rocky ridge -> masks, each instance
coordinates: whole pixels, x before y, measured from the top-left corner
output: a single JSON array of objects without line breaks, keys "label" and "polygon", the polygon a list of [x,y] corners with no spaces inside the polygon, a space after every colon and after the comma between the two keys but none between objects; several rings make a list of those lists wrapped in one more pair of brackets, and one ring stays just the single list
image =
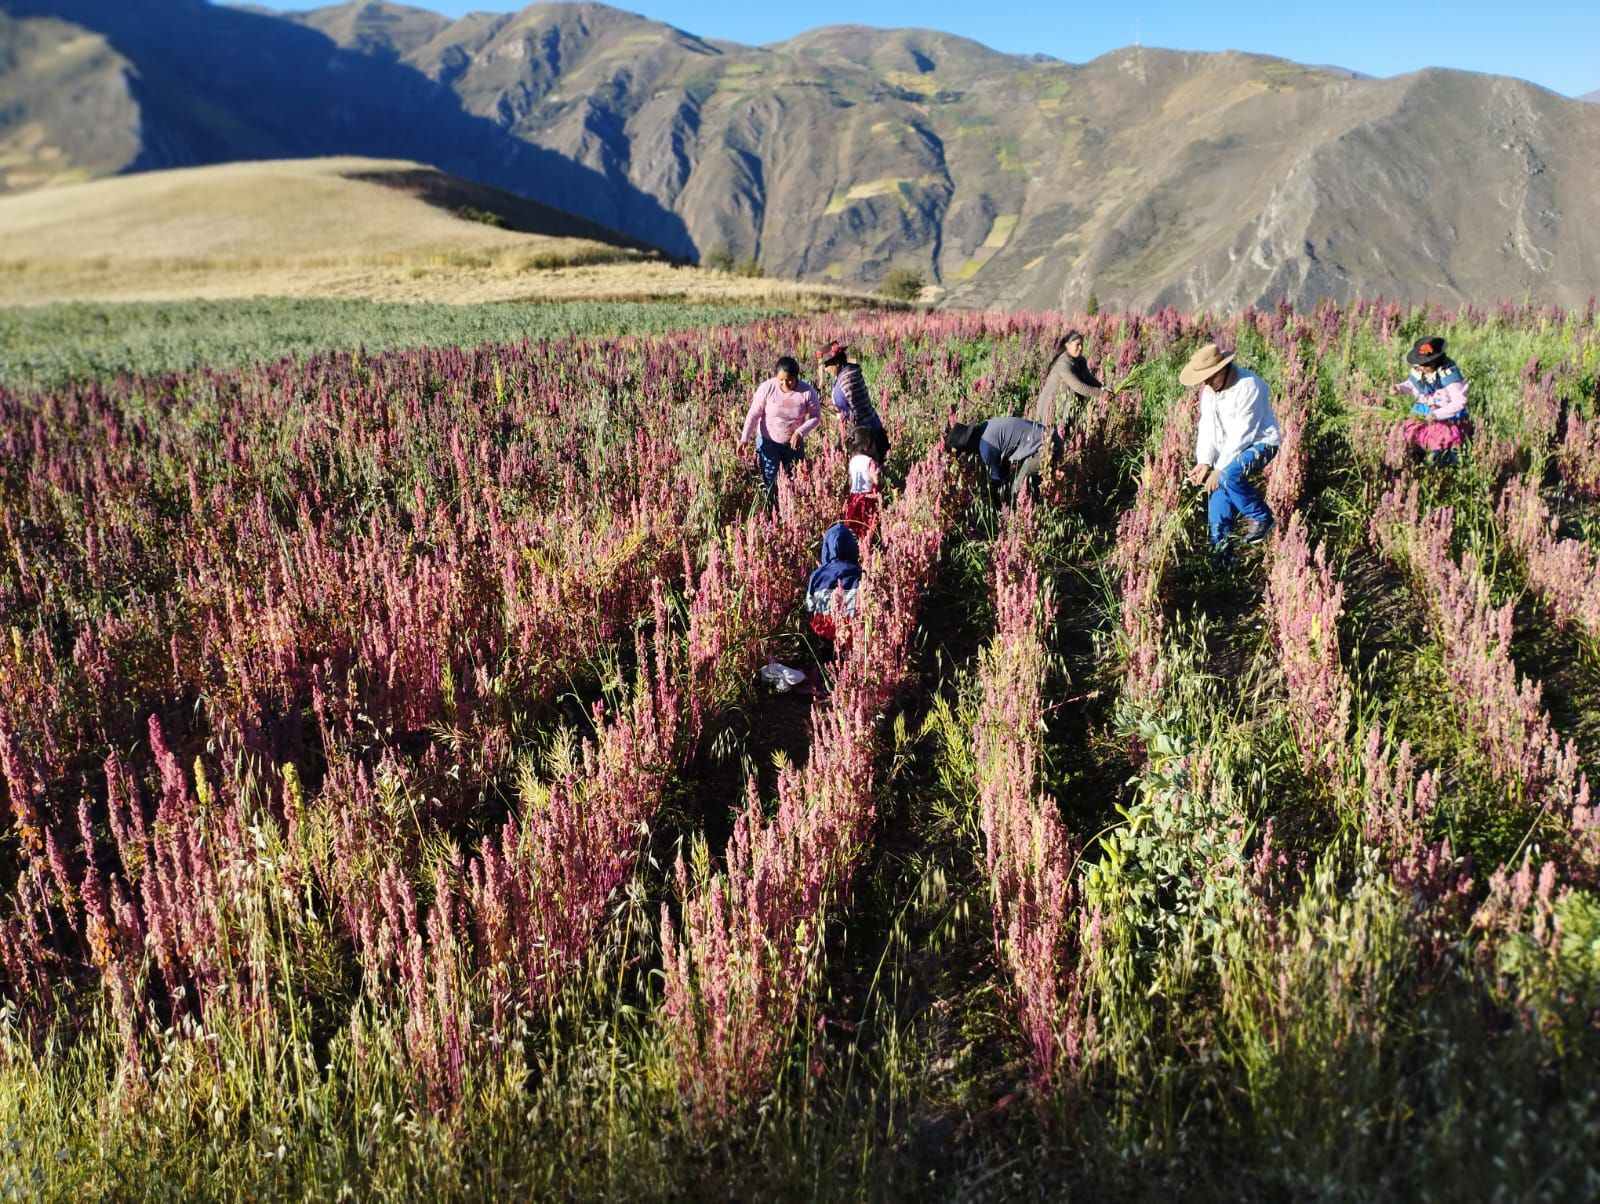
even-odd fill
[{"label": "rocky ridge", "polygon": [[946,305],[1074,309],[1093,292],[1102,304],[1210,306],[1376,294],[1453,302],[1516,296],[1579,304],[1600,282],[1600,241],[1588,235],[1600,213],[1600,109],[1512,79],[1435,70],[1379,81],[1259,56],[1124,49],[1080,65],[998,53],[968,40],[930,31],[828,27],[764,48],[715,40],[597,4],[537,4],[518,13],[447,18],[422,9],[361,1],[288,16],[181,0],[3,0],[0,14],[0,171],[10,190],[105,173],[249,158],[350,154],[408,158],[529,197],[684,257],[722,248],[781,277],[873,285],[896,265],[919,269]]}]

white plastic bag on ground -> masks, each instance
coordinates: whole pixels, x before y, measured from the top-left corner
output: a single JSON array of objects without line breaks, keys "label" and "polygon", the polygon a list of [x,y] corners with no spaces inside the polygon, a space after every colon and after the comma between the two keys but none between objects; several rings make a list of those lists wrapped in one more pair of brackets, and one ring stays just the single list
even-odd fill
[{"label": "white plastic bag on ground", "polygon": [[807,680],[806,672],[775,662],[771,661],[758,671],[758,676],[764,681],[770,684],[779,692],[785,692]]}]

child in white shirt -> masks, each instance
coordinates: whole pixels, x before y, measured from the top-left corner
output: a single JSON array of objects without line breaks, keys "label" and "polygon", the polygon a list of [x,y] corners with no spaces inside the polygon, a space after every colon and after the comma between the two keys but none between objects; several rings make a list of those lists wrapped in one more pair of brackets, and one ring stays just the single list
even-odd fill
[{"label": "child in white shirt", "polygon": [[875,529],[881,503],[879,466],[866,445],[866,439],[858,428],[857,435],[851,439],[850,450],[854,453],[848,463],[850,490],[847,500],[844,521],[863,546]]}]

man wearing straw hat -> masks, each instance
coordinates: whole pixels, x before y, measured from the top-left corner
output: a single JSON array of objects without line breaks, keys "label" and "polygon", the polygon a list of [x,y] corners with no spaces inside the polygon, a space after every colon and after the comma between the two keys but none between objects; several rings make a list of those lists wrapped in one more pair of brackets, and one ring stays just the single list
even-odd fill
[{"label": "man wearing straw hat", "polygon": [[1201,345],[1179,374],[1184,387],[1201,386],[1195,463],[1188,480],[1207,489],[1210,539],[1213,550],[1225,555],[1223,547],[1237,517],[1243,516],[1243,540],[1249,544],[1264,540],[1274,523],[1273,515],[1253,480],[1277,453],[1281,437],[1266,383],[1258,376],[1233,364],[1234,352],[1222,353],[1214,342]]}]

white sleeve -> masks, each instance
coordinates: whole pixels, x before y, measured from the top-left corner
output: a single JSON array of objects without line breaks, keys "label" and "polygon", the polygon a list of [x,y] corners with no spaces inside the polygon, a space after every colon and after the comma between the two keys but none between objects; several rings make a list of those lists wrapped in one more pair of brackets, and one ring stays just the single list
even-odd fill
[{"label": "white sleeve", "polygon": [[1195,456],[1195,463],[1215,466],[1218,450],[1214,436],[1216,409],[1217,404],[1215,392],[1207,386],[1202,387],[1200,415],[1198,423]]},{"label": "white sleeve", "polygon": [[1238,454],[1249,441],[1256,422],[1258,411],[1264,401],[1263,384],[1252,374],[1241,374],[1237,383],[1223,394],[1223,403],[1218,410],[1220,447],[1218,454],[1229,461]]},{"label": "white sleeve", "polygon": [[1240,383],[1243,387],[1238,389],[1233,413],[1228,416],[1238,427],[1247,424],[1249,420],[1264,403],[1264,384],[1253,374],[1241,375]]}]

